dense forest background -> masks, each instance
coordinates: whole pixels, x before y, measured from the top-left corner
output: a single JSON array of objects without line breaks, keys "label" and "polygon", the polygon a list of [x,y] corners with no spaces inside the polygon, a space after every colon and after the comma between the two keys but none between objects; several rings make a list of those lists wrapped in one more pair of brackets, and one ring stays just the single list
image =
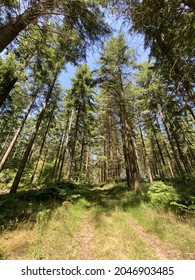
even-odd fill
[{"label": "dense forest background", "polygon": [[[1,218],[3,230],[7,221],[16,219],[15,209],[22,207],[18,201],[29,195],[35,203],[42,197],[59,198],[66,199],[75,186],[104,186],[107,182],[113,186],[122,184],[125,191],[131,192],[135,200],[142,199],[154,205],[171,209],[177,214],[189,217],[194,215],[195,207],[195,114],[194,110],[195,100],[195,4],[193,0],[186,1],[114,0],[81,1],[49,0],[13,0],[0,1],[0,188],[1,198],[0,207],[4,208]],[[145,48],[149,54],[149,60],[138,63],[135,49],[128,44],[129,35],[134,36],[138,35],[142,36]],[[68,71],[70,63],[77,68],[69,89],[63,86],[66,82],[64,73]],[[93,51],[99,54],[93,71],[88,65],[86,56]],[[120,22],[120,30],[116,32],[108,20],[108,15],[112,15],[113,20]],[[6,213],[5,209],[11,201],[15,206]],[[73,193],[73,200],[82,197],[82,193]],[[10,210],[11,218],[6,218]]]}]

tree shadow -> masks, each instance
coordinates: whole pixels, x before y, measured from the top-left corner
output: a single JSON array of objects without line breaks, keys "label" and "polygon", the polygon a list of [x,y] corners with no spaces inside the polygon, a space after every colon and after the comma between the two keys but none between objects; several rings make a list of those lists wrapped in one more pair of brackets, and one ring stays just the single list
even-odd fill
[{"label": "tree shadow", "polygon": [[84,187],[86,186],[81,186],[80,190],[78,190],[79,194],[84,198],[90,203],[92,207],[94,206],[101,207],[105,212],[109,212],[115,210],[113,209],[119,208],[125,211],[129,209],[130,208],[138,207],[142,201],[148,201],[149,199],[146,193],[144,192],[138,195],[128,189],[125,183],[117,183],[119,184],[115,184],[109,188],[96,188],[96,187],[91,189]]},{"label": "tree shadow", "polygon": [[37,219],[39,213],[45,213],[48,219],[50,218],[52,211],[53,211],[62,204],[63,201],[68,199],[73,194],[75,187],[74,183],[70,182],[59,182],[45,185],[42,189],[33,189],[25,191],[20,191],[14,195],[6,194],[0,195],[0,232],[7,230],[13,230],[19,226],[17,225],[30,222],[31,223],[36,223]]},{"label": "tree shadow", "polygon": [[71,204],[77,203],[79,199],[83,198],[87,201],[86,208],[94,207],[97,211],[97,207],[109,215],[113,211],[117,208],[123,209],[125,211],[133,207],[138,207],[143,200],[146,199],[145,194],[137,195],[128,190],[125,183],[112,184],[109,188],[103,186],[100,188],[91,184],[82,183],[76,184],[70,181],[65,181],[63,182],[57,182],[46,184],[42,189],[33,189],[26,191],[20,191],[14,195],[4,194],[0,195],[0,232],[7,230],[13,230],[17,228],[19,224],[29,223],[34,224],[38,221],[40,217],[49,220],[53,211],[58,207],[67,204],[62,202],[73,203]]}]

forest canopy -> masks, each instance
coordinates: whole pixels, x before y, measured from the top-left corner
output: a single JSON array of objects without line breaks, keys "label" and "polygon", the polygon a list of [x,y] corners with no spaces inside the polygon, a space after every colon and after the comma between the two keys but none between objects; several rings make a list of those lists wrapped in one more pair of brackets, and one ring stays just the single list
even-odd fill
[{"label": "forest canopy", "polygon": [[[0,187],[14,195],[18,189],[38,188],[48,182],[67,180],[78,182],[102,182],[126,180],[128,189],[140,193],[142,188],[140,183],[145,180],[151,183],[155,180],[170,181],[178,177],[185,183],[195,177],[195,154],[194,123],[195,85],[195,39],[194,35],[195,21],[195,8],[194,1],[155,1],[145,0],[95,1],[87,0],[73,1],[58,0],[22,1],[0,1],[0,50],[2,54],[0,59]],[[137,63],[135,48],[129,45],[128,38],[131,34],[140,34],[150,54],[149,60]],[[68,71],[69,62],[76,66],[77,71],[71,81],[71,89],[64,88],[61,83],[64,71]],[[97,46],[99,58],[94,69],[90,69],[86,58],[93,45]],[[113,27],[107,20],[108,13],[117,20],[121,26],[119,32],[114,32]]]}]

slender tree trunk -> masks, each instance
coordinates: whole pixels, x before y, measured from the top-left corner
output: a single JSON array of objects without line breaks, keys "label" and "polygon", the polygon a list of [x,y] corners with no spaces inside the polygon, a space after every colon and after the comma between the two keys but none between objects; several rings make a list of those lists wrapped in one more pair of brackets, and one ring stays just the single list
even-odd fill
[{"label": "slender tree trunk", "polygon": [[26,149],[20,164],[16,175],[13,183],[10,190],[10,194],[14,194],[16,193],[23,173],[28,159],[33,145],[35,140],[40,126],[45,114],[45,112],[48,106],[49,100],[52,94],[53,90],[57,77],[56,77],[53,82],[53,83],[48,92],[46,98],[45,103],[38,117],[35,128],[32,134]]},{"label": "slender tree trunk", "polygon": [[9,138],[12,138],[10,137],[14,135],[10,135],[12,134],[10,132],[2,142],[2,144],[0,150],[0,154],[3,153],[4,149],[5,148],[7,143],[9,140]]},{"label": "slender tree trunk", "polygon": [[154,138],[158,148],[161,159],[164,166],[166,166],[165,160],[163,154],[159,141],[157,137],[157,133],[155,128],[152,122],[152,121],[151,119],[151,124],[152,130],[154,134]]},{"label": "slender tree trunk", "polygon": [[132,178],[133,184],[133,188],[136,193],[139,193],[141,190],[139,180],[139,170],[137,162],[137,157],[134,143],[131,128],[129,124],[130,122],[127,115],[126,109],[123,98],[122,96],[119,96],[120,100],[119,103],[119,107],[120,113],[119,113],[121,125],[121,130],[123,142],[123,149],[125,162],[125,166],[127,179],[127,184],[129,189],[131,189],[131,176]]},{"label": "slender tree trunk", "polygon": [[135,193],[139,193],[141,190],[139,180],[139,170],[137,158],[136,151],[134,143],[132,136],[129,139],[129,144],[128,142],[129,147],[131,168],[131,173],[133,182],[133,186]]},{"label": "slender tree trunk", "polygon": [[103,181],[106,182],[108,178],[107,177],[107,160],[106,145],[107,147],[106,143],[106,139],[104,137],[103,144],[103,150],[104,154],[103,169]]},{"label": "slender tree trunk", "polygon": [[133,136],[133,128],[132,124],[129,119],[126,108],[126,105],[124,99],[124,90],[123,86],[122,75],[120,75],[120,86],[121,90],[119,98],[119,105],[121,113],[122,114],[124,115],[124,122],[125,130],[125,134],[127,134],[127,143],[128,151],[129,153],[128,158],[130,165],[131,174],[133,182],[133,186],[135,193],[140,193],[141,191],[141,189],[139,181],[139,169],[138,164],[136,151]]},{"label": "slender tree trunk", "polygon": [[99,170],[99,182],[102,182],[102,168],[100,163]]},{"label": "slender tree trunk", "polygon": [[[162,132],[161,132],[163,144],[164,144],[165,150],[168,157],[168,165],[171,177],[174,177],[174,175],[171,163],[171,159],[170,154],[168,150],[167,145],[166,143],[163,135]],[[162,112],[160,105],[161,106],[160,104],[159,106],[159,113],[162,121],[163,123],[163,117],[164,119]],[[156,116],[156,119],[159,132],[160,131],[162,131],[161,128],[161,127],[158,120],[158,116]]]},{"label": "slender tree trunk", "polygon": [[121,173],[121,167],[120,156],[120,152],[118,148],[116,150],[116,166],[117,164],[116,169],[116,177],[119,177],[120,179]]},{"label": "slender tree trunk", "polygon": [[147,153],[145,144],[142,131],[140,124],[139,122],[139,129],[142,143],[143,149],[144,164],[145,166],[149,181],[151,184],[153,181],[153,179],[150,165],[148,155]]},{"label": "slender tree trunk", "polygon": [[[174,130],[173,125],[169,117],[167,115],[167,121],[169,125],[169,129],[171,136],[172,141],[174,141],[176,145],[180,160],[179,163],[181,160],[182,165],[184,166],[184,171],[185,169],[186,173],[190,173],[190,170],[188,168],[188,163],[185,158],[182,150],[178,141],[177,135],[175,135],[175,131]],[[182,177],[184,177],[184,173],[182,171]],[[166,123],[165,124],[166,126]],[[183,168],[182,169],[183,171]]]},{"label": "slender tree trunk", "polygon": [[108,153],[107,151],[108,157],[108,169],[107,174],[108,172],[108,178],[112,179],[113,180],[115,176],[114,171],[115,173],[114,160],[114,147],[113,149],[114,144],[113,141],[114,143],[113,134],[113,123],[112,118],[113,117],[109,116],[108,125]]},{"label": "slender tree trunk", "polygon": [[38,183],[40,183],[41,178],[44,168],[47,156],[48,148],[45,153],[45,154],[41,168],[38,178]]},{"label": "slender tree trunk", "polygon": [[54,109],[55,109],[55,106],[54,106],[51,113],[47,126],[45,131],[41,145],[39,152],[38,159],[37,159],[35,167],[32,175],[30,180],[30,184],[32,184],[36,173],[37,171],[38,166],[42,153],[45,143],[46,139],[51,123]]},{"label": "slender tree trunk", "polygon": [[64,134],[63,132],[60,138],[60,140],[57,150],[56,157],[54,165],[52,172],[52,178],[55,179],[57,178],[56,174],[58,173],[60,161],[60,154],[63,142]]},{"label": "slender tree trunk", "polygon": [[88,183],[90,180],[89,168],[90,156],[90,147],[88,143],[86,150],[86,154],[85,167],[85,178]]},{"label": "slender tree trunk", "polygon": [[78,111],[77,112],[75,126],[74,130],[73,143],[71,154],[70,165],[69,175],[70,177],[72,172],[73,166],[73,165],[75,162],[75,154],[76,150],[77,138],[79,125],[80,115],[81,110],[80,105],[79,103]]},{"label": "slender tree trunk", "polygon": [[[109,159],[110,157],[109,164],[109,175],[108,173],[109,178],[114,179],[115,175],[114,173],[115,169],[114,166],[114,154],[113,147],[112,143],[110,143],[109,152]],[[111,139],[110,142],[112,141]]]},{"label": "slender tree trunk", "polygon": [[135,193],[139,193],[141,190],[139,180],[139,168],[138,163],[136,150],[134,141],[132,133],[132,125],[129,119],[128,118],[127,113],[124,106],[125,120],[125,124],[127,136],[128,149],[129,153],[129,158],[131,174],[133,182],[133,186]]},{"label": "slender tree trunk", "polygon": [[169,130],[166,120],[163,119],[163,121],[166,133],[171,147],[173,154],[176,165],[179,172],[182,178],[185,178],[184,173],[184,171],[181,165],[180,160],[178,156],[177,152],[175,148],[175,144],[172,136],[169,131]]},{"label": "slender tree trunk", "polygon": [[15,144],[25,124],[29,114],[30,113],[35,101],[37,94],[33,97],[33,100],[32,100],[28,110],[25,115],[23,119],[21,124],[16,131],[14,136],[2,159],[0,163],[0,172],[1,172],[4,165],[7,159]]},{"label": "slender tree trunk", "polygon": [[68,127],[67,128],[65,142],[63,144],[61,158],[61,162],[58,175],[58,180],[60,180],[62,176],[62,172],[64,164],[65,157],[66,153],[66,151],[68,144],[70,135],[71,127],[73,120],[74,112],[72,109],[69,121],[67,124]]},{"label": "slender tree trunk", "polygon": [[130,173],[131,175],[130,165],[131,163],[129,162],[129,158],[128,143],[126,130],[125,125],[122,114],[120,117],[121,126],[121,130],[123,146],[123,151],[125,163],[125,167],[127,182],[128,187],[129,189],[133,188],[131,186],[131,178]]},{"label": "slender tree trunk", "polygon": [[[80,156],[79,165],[79,170],[77,172],[76,177],[76,181],[80,181],[80,175],[82,171],[83,161],[84,154],[85,142],[85,137],[83,134],[82,141]],[[85,132],[84,133],[85,135]]]},{"label": "slender tree trunk", "polygon": [[152,149],[153,163],[152,161],[153,169],[152,167],[153,174],[153,178],[155,178],[159,175],[157,163],[156,156],[156,151],[152,141],[150,139]]},{"label": "slender tree trunk", "polygon": [[189,168],[188,161],[185,156],[180,146],[180,142],[179,144],[178,139],[176,135],[175,135],[173,130],[171,128],[172,133],[174,136],[175,141],[179,154],[180,158],[186,172],[187,173],[191,174],[190,173],[190,169]]},{"label": "slender tree trunk", "polygon": [[43,0],[36,3],[34,4],[29,8],[22,14],[12,19],[5,25],[0,29],[0,52],[1,52],[18,36],[20,32],[26,28],[29,24],[33,22],[39,17],[48,13],[53,10],[56,6],[56,1],[54,0]]}]

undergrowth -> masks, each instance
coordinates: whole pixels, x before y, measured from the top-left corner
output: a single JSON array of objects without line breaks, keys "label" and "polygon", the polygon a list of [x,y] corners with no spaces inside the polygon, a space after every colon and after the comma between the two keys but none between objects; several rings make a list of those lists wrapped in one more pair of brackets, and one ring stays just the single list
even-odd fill
[{"label": "undergrowth", "polygon": [[21,224],[29,223],[34,223],[38,220],[45,219],[49,219],[52,211],[57,207],[62,204],[63,200],[74,201],[74,193],[76,187],[74,183],[67,181],[68,182],[63,182],[51,184],[44,187],[40,189],[36,189],[25,191],[20,191],[15,195],[12,196],[8,194],[0,195],[0,231],[9,230],[13,230]]},{"label": "undergrowth", "polygon": [[191,180],[193,179],[191,178],[185,180],[185,182],[182,180],[176,179],[171,182],[167,184],[161,181],[154,181],[148,190],[148,194],[150,199],[150,203],[157,209],[159,209],[163,208],[167,210],[168,209],[172,211],[179,216],[187,217],[192,216],[195,214],[195,186],[194,184],[195,180]]}]

